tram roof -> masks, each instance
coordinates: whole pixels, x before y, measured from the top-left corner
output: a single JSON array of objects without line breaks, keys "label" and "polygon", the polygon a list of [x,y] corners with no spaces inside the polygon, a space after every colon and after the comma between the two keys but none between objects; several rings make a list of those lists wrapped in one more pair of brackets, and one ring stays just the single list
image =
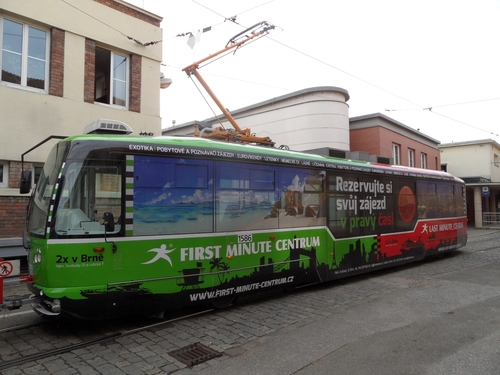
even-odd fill
[{"label": "tram roof", "polygon": [[[342,170],[383,174],[388,175],[449,180],[454,180],[458,182],[464,181],[446,172],[427,169],[414,168],[398,165],[390,165],[357,160],[346,159],[282,149],[229,142],[217,141],[195,137],[171,136],[160,136],[154,137],[130,135],[86,134],[73,136],[65,139],[60,142],[87,141],[92,141],[100,143],[105,142],[108,149],[111,143],[115,144],[118,149],[120,144],[129,143],[124,149],[149,154],[179,156],[184,155],[213,157],[233,161],[274,162],[280,164],[300,166],[324,167],[329,170],[333,169]],[[103,147],[98,145],[95,149]]]}]

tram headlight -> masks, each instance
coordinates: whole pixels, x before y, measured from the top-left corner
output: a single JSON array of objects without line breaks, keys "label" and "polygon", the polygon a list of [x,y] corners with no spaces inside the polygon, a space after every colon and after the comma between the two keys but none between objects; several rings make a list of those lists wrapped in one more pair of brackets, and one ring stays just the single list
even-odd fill
[{"label": "tram headlight", "polygon": [[41,253],[41,249],[39,248],[37,248],[34,253],[33,258],[33,263],[41,263],[42,257]]}]

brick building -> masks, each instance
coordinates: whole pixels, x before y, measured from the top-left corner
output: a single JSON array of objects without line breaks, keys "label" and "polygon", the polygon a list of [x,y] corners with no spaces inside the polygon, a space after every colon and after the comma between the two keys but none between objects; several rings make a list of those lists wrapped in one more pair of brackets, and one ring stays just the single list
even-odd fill
[{"label": "brick building", "polygon": [[366,115],[350,118],[349,124],[350,130],[350,147],[351,151],[361,151],[366,152],[371,155],[376,155],[380,157],[391,158],[393,164],[401,165],[420,168],[437,170],[441,170],[440,153],[438,146],[440,142],[391,118],[380,113]]},{"label": "brick building", "polygon": [[[99,118],[115,119],[129,124],[136,133],[143,132],[161,135],[160,100],[160,68],[162,57],[162,41],[161,17],[120,0],[82,0],[74,3],[56,0],[41,0],[37,1],[0,1],[0,63],[1,67],[0,88],[0,127],[2,134],[0,139],[0,238],[20,238],[24,220],[27,197],[18,194],[21,169],[21,154],[51,135],[69,136],[82,133],[84,127]],[[53,141],[25,155],[23,168],[32,170],[33,176],[37,176],[52,145]]]}]

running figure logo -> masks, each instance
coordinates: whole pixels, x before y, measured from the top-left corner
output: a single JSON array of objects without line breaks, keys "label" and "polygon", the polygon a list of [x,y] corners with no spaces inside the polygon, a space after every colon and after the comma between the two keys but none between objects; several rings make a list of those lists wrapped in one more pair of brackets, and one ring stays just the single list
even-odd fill
[{"label": "running figure logo", "polygon": [[176,249],[168,250],[166,249],[166,245],[162,244],[160,248],[155,248],[147,251],[150,252],[156,252],[157,254],[150,261],[142,263],[143,264],[149,264],[153,263],[157,261],[161,258],[164,259],[169,262],[170,265],[173,266],[172,262],[168,254],[174,251]]}]

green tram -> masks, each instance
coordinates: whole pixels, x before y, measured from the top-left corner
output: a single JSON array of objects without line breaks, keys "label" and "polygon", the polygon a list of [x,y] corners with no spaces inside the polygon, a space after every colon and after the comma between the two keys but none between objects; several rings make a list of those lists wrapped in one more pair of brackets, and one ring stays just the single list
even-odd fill
[{"label": "green tram", "polygon": [[150,137],[126,135],[87,134],[63,139],[54,146],[46,162],[29,204],[25,236],[31,280],[29,287],[35,296],[34,310],[47,315],[66,314],[81,318],[102,319],[135,314],[160,315],[163,311],[193,304],[228,305],[241,296],[278,289],[291,289],[303,283],[323,282],[415,261],[464,246],[467,240],[464,182],[444,172],[354,161],[264,147],[227,143],[187,137]]}]

